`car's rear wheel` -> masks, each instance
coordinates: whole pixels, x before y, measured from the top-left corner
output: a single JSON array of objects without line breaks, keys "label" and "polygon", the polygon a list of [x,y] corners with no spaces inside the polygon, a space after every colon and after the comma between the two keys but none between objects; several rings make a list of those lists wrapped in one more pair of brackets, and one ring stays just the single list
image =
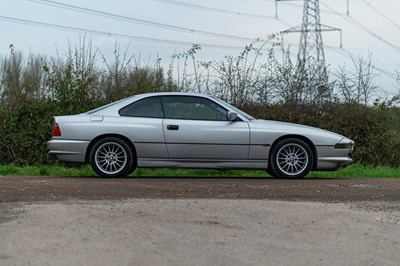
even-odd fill
[{"label": "car's rear wheel", "polygon": [[285,178],[303,178],[309,173],[312,168],[314,160],[313,154],[312,150],[308,144],[301,140],[292,138],[282,140],[273,147],[270,160],[271,158],[270,164],[271,168],[270,170],[276,177]]},{"label": "car's rear wheel", "polygon": [[269,165],[267,169],[266,170],[267,173],[272,177],[277,177],[275,173],[273,171],[270,165]]},{"label": "car's rear wheel", "polygon": [[134,168],[134,164],[133,155],[132,151],[127,143],[120,139],[115,137],[108,137],[102,139],[95,143],[91,151],[90,156],[90,162],[93,169],[97,174],[103,177],[111,178],[116,177],[125,177],[131,173]]}]

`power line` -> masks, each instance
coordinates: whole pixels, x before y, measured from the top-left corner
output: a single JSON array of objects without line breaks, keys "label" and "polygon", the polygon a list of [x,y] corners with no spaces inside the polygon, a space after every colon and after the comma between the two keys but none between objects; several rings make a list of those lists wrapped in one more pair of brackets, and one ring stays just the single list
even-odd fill
[{"label": "power line", "polygon": [[287,26],[291,26],[288,23],[282,20],[272,16],[268,16],[251,13],[242,12],[236,11],[232,11],[224,9],[215,8],[187,3],[173,0],[152,0],[158,2],[163,2],[169,4],[181,6],[188,8],[204,10],[214,12],[232,15],[256,18],[265,19],[274,19],[283,24]]},{"label": "power line", "polygon": [[[297,2],[302,0],[271,0],[276,2],[282,2],[284,4],[297,8],[303,8],[303,5],[302,4],[292,3],[293,2],[297,1]],[[337,12],[325,9],[321,9],[320,7],[320,11],[322,12],[331,13],[335,13]],[[276,15],[277,17],[277,14]]]},{"label": "power line", "polygon": [[[112,32],[101,31],[82,28],[66,26],[35,21],[16,18],[0,16],[0,20],[16,23],[25,24],[33,26],[43,27],[69,31],[76,32],[89,33],[95,35],[113,37],[118,37],[127,39],[131,39],[148,42],[179,45],[186,46],[190,46],[194,44],[190,42],[186,42],[153,38],[124,34]],[[244,47],[236,46],[232,46],[213,44],[203,43],[199,45],[204,47],[208,47],[220,49],[244,49]],[[398,51],[400,48],[386,41],[379,36],[372,35],[382,41],[391,46]],[[338,12],[323,3],[321,4],[326,6],[331,10],[329,11],[345,18],[343,13]],[[30,1],[39,3],[41,1],[43,2],[63,4],[55,1],[43,0],[27,0]],[[158,1],[182,3],[182,2],[170,0],[152,0],[154,1]],[[369,30],[360,23],[359,28],[363,28],[363,30]],[[358,22],[356,21],[352,23],[349,19],[348,21],[354,25]],[[110,15],[114,15],[119,16],[119,15],[103,12]],[[125,16],[120,16],[122,21]],[[232,11],[227,11],[233,13],[237,14]],[[391,72],[385,71],[389,74]],[[65,9],[69,9],[66,6]],[[380,70],[383,72],[386,70]]]},{"label": "power line", "polygon": [[273,0],[275,4],[275,18],[278,19],[278,4],[279,2],[288,1],[300,1],[298,0]]},{"label": "power line", "polygon": [[[194,43],[163,39],[151,38],[139,36],[125,34],[110,32],[94,30],[76,27],[67,26],[42,22],[23,19],[3,16],[0,16],[0,20],[9,22],[41,27],[61,30],[74,32],[87,33],[94,35],[104,36],[111,37],[118,37],[133,40],[131,39],[147,42],[158,43],[179,45],[186,46],[192,46]],[[242,50],[246,47],[220,45],[204,43],[196,43],[194,44],[198,44],[202,47],[208,47],[222,49],[238,49]]]},{"label": "power line", "polygon": [[357,27],[366,32],[377,39],[391,47],[398,52],[400,52],[400,47],[393,44],[385,39],[379,35],[370,30],[370,29],[354,18],[353,17],[349,17],[348,21],[350,22]]},{"label": "power line", "polygon": [[[326,45],[324,45],[324,48],[326,48],[346,58],[352,57],[350,58],[356,58],[356,56],[346,49],[342,48],[335,47]],[[394,73],[384,69],[378,67],[374,65],[374,69],[378,70],[379,71],[383,74],[390,78],[395,79],[397,79],[397,77]],[[300,45],[296,43],[289,43],[286,45],[291,46],[299,47],[298,46]],[[291,56],[295,56],[295,54],[291,53],[290,54]]]},{"label": "power line", "polygon": [[391,47],[398,52],[400,52],[400,47],[397,46],[386,40],[377,34],[372,31],[367,27],[365,26],[360,22],[354,18],[353,17],[344,15],[336,11],[332,8],[326,4],[322,3],[320,4],[324,5],[327,8],[331,10],[337,15],[338,15],[346,20],[355,26],[362,30],[366,32],[377,39]]},{"label": "power line", "polygon": [[132,17],[124,16],[107,12],[82,7],[49,0],[27,0],[39,4],[40,4],[59,8],[87,14],[114,19],[122,21],[134,23],[144,25],[166,29],[190,33],[195,34],[200,34],[215,37],[221,38],[238,40],[245,41],[253,41],[254,39],[237,36],[225,34],[215,33],[201,30],[193,29],[177,26],[161,23],[140,19]]},{"label": "power line", "polygon": [[388,9],[394,14],[397,14],[395,15],[400,16],[400,13],[395,10],[390,6],[386,3],[384,2],[386,1],[380,1],[379,4],[386,7]]},{"label": "power line", "polygon": [[388,21],[395,26],[400,29],[400,25],[398,24],[393,20],[380,11],[375,7],[367,1],[366,0],[362,0],[362,2],[363,2],[367,5],[373,10],[384,18]]},{"label": "power line", "polygon": [[[326,46],[326,48],[327,48],[337,53],[342,55],[342,56],[346,57],[350,56],[351,58],[355,58],[354,54],[353,54],[349,51],[345,49],[338,49],[340,48]],[[395,74],[391,72],[378,67],[374,65],[373,68],[379,71],[383,74],[390,78],[395,79],[397,78]]]},{"label": "power line", "polygon": [[223,13],[233,15],[237,15],[242,16],[259,18],[266,19],[275,19],[275,17],[256,14],[243,12],[224,10],[226,9],[221,9],[215,8],[199,5],[191,4],[183,2],[172,0],[152,0],[154,1],[161,2],[165,2],[170,4],[183,6],[191,8],[200,9],[221,13]]}]

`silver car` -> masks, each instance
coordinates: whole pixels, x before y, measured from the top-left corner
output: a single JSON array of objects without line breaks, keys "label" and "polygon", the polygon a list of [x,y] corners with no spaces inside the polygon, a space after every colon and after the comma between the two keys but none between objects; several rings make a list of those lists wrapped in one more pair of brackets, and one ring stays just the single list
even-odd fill
[{"label": "silver car", "polygon": [[191,168],[241,169],[263,169],[273,176],[283,178],[302,178],[312,170],[334,170],[341,166],[352,162],[354,142],[344,136],[324,130],[301,125],[272,121],[258,120],[223,101],[213,97],[199,94],[177,93],[151,93],[133,96],[78,115],[62,116],[54,116],[53,137],[48,142],[49,156],[62,161],[85,163],[90,163],[95,172],[102,177],[124,177],[132,173],[137,167],[148,168],[163,167],[174,168],[178,167]]}]

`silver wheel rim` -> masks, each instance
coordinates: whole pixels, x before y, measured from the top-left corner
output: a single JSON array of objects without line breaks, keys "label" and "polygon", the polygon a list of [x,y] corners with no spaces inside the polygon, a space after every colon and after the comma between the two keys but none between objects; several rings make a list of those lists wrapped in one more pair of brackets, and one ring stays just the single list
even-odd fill
[{"label": "silver wheel rim", "polygon": [[126,151],[123,146],[117,143],[113,142],[108,142],[103,144],[96,150],[95,157],[95,162],[98,169],[107,174],[115,174],[119,172],[126,166],[127,162],[127,155]]},{"label": "silver wheel rim", "polygon": [[280,148],[277,154],[276,160],[278,168],[285,174],[290,176],[294,176],[302,173],[307,168],[308,162],[308,156],[307,152],[304,147],[298,144],[293,143],[289,143]]}]

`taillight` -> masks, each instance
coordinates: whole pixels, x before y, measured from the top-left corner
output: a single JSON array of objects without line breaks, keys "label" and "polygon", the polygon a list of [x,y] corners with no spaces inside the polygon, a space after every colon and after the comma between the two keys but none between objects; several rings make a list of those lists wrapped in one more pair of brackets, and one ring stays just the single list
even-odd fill
[{"label": "taillight", "polygon": [[61,131],[59,126],[58,123],[54,123],[53,126],[53,137],[60,137],[61,135]]}]

